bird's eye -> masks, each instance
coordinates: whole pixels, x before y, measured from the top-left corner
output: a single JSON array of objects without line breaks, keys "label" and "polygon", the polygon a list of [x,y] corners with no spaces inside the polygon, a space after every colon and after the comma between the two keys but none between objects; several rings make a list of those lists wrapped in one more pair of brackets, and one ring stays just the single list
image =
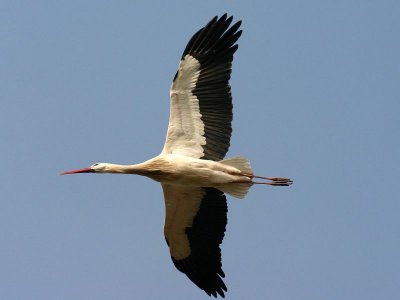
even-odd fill
[{"label": "bird's eye", "polygon": [[100,163],[96,163],[92,166],[98,166],[99,164]]}]

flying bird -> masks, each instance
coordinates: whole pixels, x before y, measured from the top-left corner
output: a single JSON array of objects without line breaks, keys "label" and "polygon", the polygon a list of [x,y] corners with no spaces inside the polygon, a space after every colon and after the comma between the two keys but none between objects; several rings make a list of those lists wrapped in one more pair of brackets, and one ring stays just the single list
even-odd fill
[{"label": "flying bird", "polygon": [[293,183],[291,179],[279,177],[254,176],[248,159],[244,157],[224,158],[230,145],[232,115],[232,99],[229,81],[231,75],[233,56],[238,48],[237,41],[242,33],[240,20],[231,26],[233,17],[225,14],[219,18],[215,16],[208,24],[193,35],[184,50],[170,89],[170,119],[165,144],[161,154],[142,163],[130,165],[124,165],[105,163],[96,163],[87,168],[65,172],[60,175],[82,173],[103,173],[134,174],[146,176],[161,183],[164,195],[166,211],[164,233],[173,263],[177,269],[187,275],[190,280],[209,295],[224,297],[227,288],[223,280],[225,275],[222,269],[220,245],[223,239],[227,222],[227,203],[225,193],[237,198],[244,198],[250,187],[255,184],[261,184],[275,186],[287,186]]}]

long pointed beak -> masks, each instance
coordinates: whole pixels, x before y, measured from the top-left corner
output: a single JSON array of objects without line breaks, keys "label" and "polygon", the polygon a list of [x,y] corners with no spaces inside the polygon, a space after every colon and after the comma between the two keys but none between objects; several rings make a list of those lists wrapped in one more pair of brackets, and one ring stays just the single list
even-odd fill
[{"label": "long pointed beak", "polygon": [[89,167],[90,168],[86,168],[74,170],[61,173],[60,175],[74,174],[79,173],[94,173],[95,171]]}]

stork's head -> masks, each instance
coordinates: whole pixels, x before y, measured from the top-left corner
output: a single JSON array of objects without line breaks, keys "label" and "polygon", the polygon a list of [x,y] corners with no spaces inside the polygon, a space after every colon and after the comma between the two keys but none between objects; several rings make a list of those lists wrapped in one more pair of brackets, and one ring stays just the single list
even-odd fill
[{"label": "stork's head", "polygon": [[83,173],[106,173],[108,170],[108,164],[104,163],[96,163],[87,168],[80,169],[64,172],[59,175],[62,175],[72,174]]}]

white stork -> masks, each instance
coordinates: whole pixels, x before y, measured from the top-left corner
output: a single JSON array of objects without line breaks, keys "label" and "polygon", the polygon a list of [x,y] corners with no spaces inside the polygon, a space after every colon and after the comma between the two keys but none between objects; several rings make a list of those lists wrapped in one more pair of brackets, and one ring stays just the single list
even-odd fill
[{"label": "white stork", "polygon": [[[224,192],[238,198],[243,198],[253,184],[265,184],[275,186],[288,186],[293,182],[286,178],[254,176],[248,160],[243,157],[223,159],[230,145],[232,113],[232,100],[229,82],[234,52],[239,48],[236,42],[241,35],[240,21],[231,26],[232,18],[224,14],[221,18],[215,17],[191,38],[184,51],[170,90],[170,120],[165,144],[161,154],[156,157],[139,164],[123,165],[104,163],[97,163],[87,168],[62,173],[62,174],[89,173],[105,173],[136,174],[148,177],[161,183],[164,193],[166,213],[164,231],[166,241],[169,247],[172,260],[177,269],[187,275],[189,279],[210,296],[223,296],[227,289],[222,279],[225,275],[222,269],[220,244],[222,243],[227,222],[227,204]],[[260,182],[255,182],[254,178],[264,179]]]}]

